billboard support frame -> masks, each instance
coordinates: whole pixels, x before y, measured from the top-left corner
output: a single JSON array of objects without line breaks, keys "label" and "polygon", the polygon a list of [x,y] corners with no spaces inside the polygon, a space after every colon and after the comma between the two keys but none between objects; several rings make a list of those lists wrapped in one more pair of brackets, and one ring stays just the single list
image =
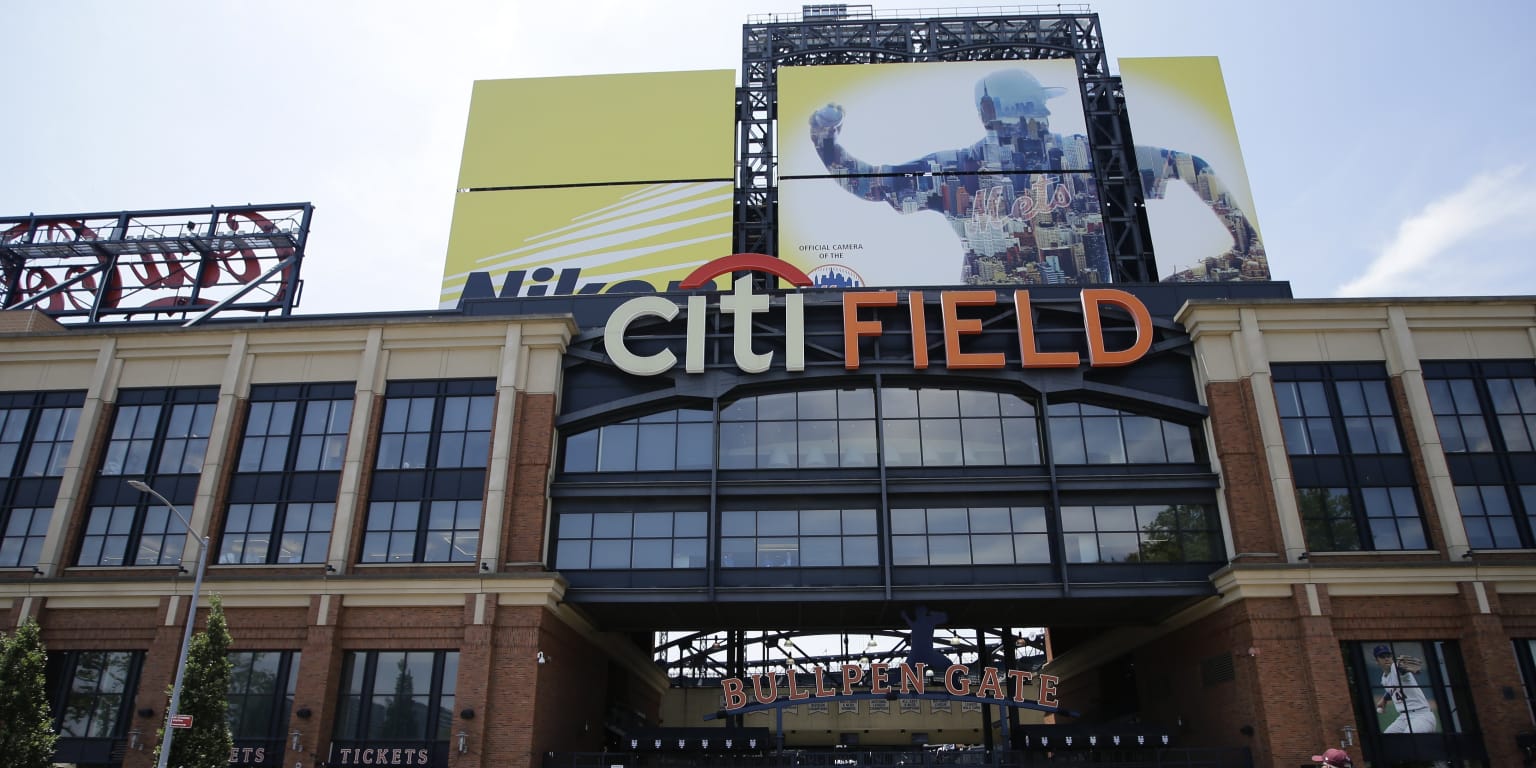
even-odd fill
[{"label": "billboard support frame", "polygon": [[738,130],[738,171],[733,239],[735,252],[778,253],[777,222],[777,70],[779,66],[1047,59],[1074,59],[1094,161],[1094,172],[1104,205],[1103,213],[1113,282],[1156,282],[1158,278],[1146,218],[1141,184],[1119,79],[1110,74],[1097,13],[1058,7],[1055,13],[919,18],[839,18],[776,16],[743,25],[742,83],[737,92]]}]

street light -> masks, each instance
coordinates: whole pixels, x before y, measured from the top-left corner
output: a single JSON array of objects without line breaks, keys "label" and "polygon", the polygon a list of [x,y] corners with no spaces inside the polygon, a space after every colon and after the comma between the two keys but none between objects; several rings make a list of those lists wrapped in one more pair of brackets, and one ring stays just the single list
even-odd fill
[{"label": "street light", "polygon": [[[179,713],[179,702],[199,596],[206,566],[208,538],[204,536],[198,539],[198,561],[184,635],[177,664],[170,702],[165,714],[167,719],[158,761],[158,768],[167,768],[171,748],[176,728],[170,727],[170,717]],[[184,525],[188,534],[192,533],[192,524],[169,500],[141,480],[129,480],[128,485],[138,491],[151,495],[165,505]]]}]

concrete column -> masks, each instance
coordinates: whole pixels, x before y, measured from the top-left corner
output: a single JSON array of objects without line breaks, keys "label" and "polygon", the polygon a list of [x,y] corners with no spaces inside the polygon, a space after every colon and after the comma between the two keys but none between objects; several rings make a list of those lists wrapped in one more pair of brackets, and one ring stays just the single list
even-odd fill
[{"label": "concrete column", "polygon": [[104,336],[102,341],[69,455],[67,459],[37,567],[48,577],[57,576],[70,564],[64,560],[70,555],[65,540],[69,529],[70,515],[78,508],[83,508],[88,483],[84,481],[92,468],[86,465],[93,457],[92,448],[104,439],[103,431],[109,429],[111,408],[116,396],[122,365],[116,354],[116,337]]},{"label": "concrete column", "polygon": [[362,495],[363,480],[371,470],[366,461],[370,455],[371,428],[376,401],[383,391],[387,354],[382,347],[383,329],[376,327],[369,330],[357,376],[356,389],[346,451],[340,479],[327,563],[337,573],[346,573],[355,520],[365,499]]}]

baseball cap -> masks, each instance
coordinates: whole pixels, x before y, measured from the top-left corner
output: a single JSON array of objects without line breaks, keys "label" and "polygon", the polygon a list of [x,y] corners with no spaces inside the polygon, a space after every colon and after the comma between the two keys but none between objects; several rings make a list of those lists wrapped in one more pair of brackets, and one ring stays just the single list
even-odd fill
[{"label": "baseball cap", "polygon": [[1327,750],[1321,755],[1313,755],[1312,761],[1336,768],[1351,768],[1353,764],[1349,755],[1341,749],[1332,748]]},{"label": "baseball cap", "polygon": [[1388,656],[1393,655],[1390,646],[1385,644],[1374,646],[1373,655],[1375,657]]}]

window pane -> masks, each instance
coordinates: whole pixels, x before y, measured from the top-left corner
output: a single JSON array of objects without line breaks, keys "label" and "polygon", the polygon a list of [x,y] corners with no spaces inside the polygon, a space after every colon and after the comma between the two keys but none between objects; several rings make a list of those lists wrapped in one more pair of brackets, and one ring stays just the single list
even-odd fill
[{"label": "window pane", "polygon": [[1074,418],[1058,417],[1052,416],[1049,421],[1050,445],[1053,460],[1057,464],[1087,464],[1087,452],[1084,443],[1081,420]]},{"label": "window pane", "polygon": [[937,508],[927,510],[928,532],[933,533],[964,533],[969,531],[967,510],[956,508]]},{"label": "window pane", "polygon": [[922,457],[920,435],[917,421],[888,421],[884,425],[884,442],[883,449],[886,466],[920,466]]},{"label": "window pane", "polygon": [[970,550],[970,536],[964,535],[945,535],[943,536],[930,536],[928,540],[929,544],[929,565],[967,565],[971,563]]},{"label": "window pane", "polygon": [[891,529],[893,534],[922,534],[926,532],[926,509],[907,509],[891,509]]},{"label": "window pane", "polygon": [[1159,420],[1148,417],[1128,416],[1122,422],[1125,434],[1127,460],[1131,463],[1163,463],[1167,459],[1162,440],[1162,425]]},{"label": "window pane", "polygon": [[823,422],[803,422],[799,425],[798,458],[799,466],[812,468],[834,466],[838,458],[837,422],[831,420]]},{"label": "window pane", "polygon": [[638,439],[637,470],[670,470],[676,468],[677,439],[677,426],[673,424],[645,424],[638,427]]},{"label": "window pane", "polygon": [[950,418],[940,419],[925,419],[920,421],[920,441],[922,449],[922,465],[927,466],[962,466],[962,457],[959,419]]},{"label": "window pane", "polygon": [[842,565],[842,543],[839,538],[831,537],[801,539],[800,545],[801,565],[808,567],[825,567]]},{"label": "window pane", "polygon": [[963,449],[963,462],[968,466],[989,466],[1002,465],[1006,461],[1002,430],[1002,421],[995,419],[965,419],[961,421]]},{"label": "window pane", "polygon": [[960,416],[957,392],[953,390],[925,388],[918,391],[918,401],[919,415],[925,420],[933,418],[951,418]]},{"label": "window pane", "polygon": [[1084,437],[1087,448],[1087,461],[1091,464],[1121,464],[1126,462],[1125,451],[1118,418],[1083,418]]},{"label": "window pane", "polygon": [[568,472],[588,472],[596,470],[597,460],[598,430],[592,430],[574,435],[567,439],[566,443],[565,464],[564,469]]},{"label": "window pane", "polygon": [[837,392],[833,390],[802,391],[797,394],[798,417],[801,421],[816,419],[837,419]]},{"label": "window pane", "polygon": [[1010,465],[1036,465],[1041,464],[1038,432],[1035,420],[1031,418],[1008,418],[1003,421],[1003,432],[1006,462]]},{"label": "window pane", "polygon": [[894,565],[928,565],[927,546],[927,538],[919,536],[893,536],[892,541],[892,548],[893,552],[892,561]]},{"label": "window pane", "polygon": [[708,469],[712,466],[713,446],[713,426],[708,423],[690,423],[677,425],[678,435],[677,469]]},{"label": "window pane", "polygon": [[851,537],[842,539],[843,545],[843,566],[875,566],[879,564],[878,551],[878,538],[871,536],[865,537]]},{"label": "window pane", "polygon": [[599,471],[634,471],[636,464],[636,454],[637,426],[632,424],[619,424],[602,427],[601,435]]},{"label": "window pane", "polygon": [[660,569],[672,567],[672,540],[668,539],[655,539],[637,540],[633,542],[632,559],[632,568]]},{"label": "window pane", "polygon": [[839,440],[839,459],[841,467],[869,467],[876,466],[877,455],[875,421],[845,421],[838,424]]},{"label": "window pane", "polygon": [[839,390],[837,394],[838,406],[838,417],[843,420],[858,419],[873,419],[875,414],[873,390],[869,389],[857,389],[855,390]]},{"label": "window pane", "polygon": [[721,425],[720,434],[720,465],[721,469],[751,468],[756,467],[756,423],[730,423]]},{"label": "window pane", "polygon": [[992,392],[985,392],[965,390],[959,392],[960,408],[961,415],[967,417],[997,417],[1001,415],[999,404],[999,394]]}]

